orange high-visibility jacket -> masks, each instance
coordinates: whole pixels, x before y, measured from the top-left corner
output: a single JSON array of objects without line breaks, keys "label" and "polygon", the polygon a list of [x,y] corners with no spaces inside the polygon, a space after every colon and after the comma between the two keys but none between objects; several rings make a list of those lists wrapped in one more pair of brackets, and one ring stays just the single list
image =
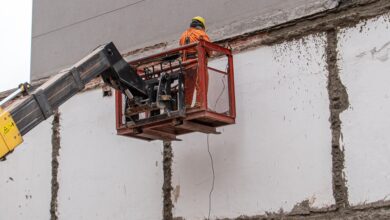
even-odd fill
[{"label": "orange high-visibility jacket", "polygon": [[[200,104],[202,101],[202,97],[200,92],[200,84],[199,79],[197,75],[197,66],[195,66],[186,70],[186,74],[185,87],[186,91],[185,96],[185,100],[186,106],[191,107],[193,102]],[[181,46],[197,42],[202,39],[209,42],[210,40],[208,36],[204,30],[191,27],[182,34],[179,42]],[[183,51],[183,61],[185,61],[188,55],[195,54],[197,49],[192,48],[191,49],[187,49]],[[208,73],[206,79],[206,91],[204,91],[207,95],[208,85]],[[196,96],[195,101],[193,96],[196,88]]]},{"label": "orange high-visibility jacket", "polygon": [[[180,40],[179,42],[181,46],[197,42],[202,39],[209,42],[210,41],[209,37],[203,29],[199,29],[191,27],[188,29],[181,35]],[[189,49],[189,50],[185,52],[189,53],[194,53],[197,51],[194,49]]]}]

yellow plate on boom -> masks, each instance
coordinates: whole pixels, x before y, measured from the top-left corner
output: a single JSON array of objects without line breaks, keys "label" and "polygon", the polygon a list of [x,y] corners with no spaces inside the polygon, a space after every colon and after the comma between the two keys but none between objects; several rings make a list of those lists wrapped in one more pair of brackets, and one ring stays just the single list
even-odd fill
[{"label": "yellow plate on boom", "polygon": [[23,139],[10,113],[0,108],[0,158],[1,158],[7,154],[23,142]]}]

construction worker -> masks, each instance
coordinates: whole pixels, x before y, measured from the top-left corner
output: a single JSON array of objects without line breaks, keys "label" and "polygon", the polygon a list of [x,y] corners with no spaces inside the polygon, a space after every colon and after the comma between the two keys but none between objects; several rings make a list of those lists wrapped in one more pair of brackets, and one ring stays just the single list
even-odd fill
[{"label": "construction worker", "polygon": [[[192,19],[192,20],[189,28],[182,34],[180,38],[180,42],[179,42],[181,46],[197,42],[200,40],[210,41],[209,37],[205,31],[206,27],[205,20],[203,17],[197,16],[193,18]],[[191,58],[191,56],[193,56],[196,51],[195,49],[191,49],[191,50],[184,51],[187,52],[187,57],[183,58],[186,59]]]},{"label": "construction worker", "polygon": [[[185,87],[186,91],[185,98],[186,107],[195,107],[200,105],[201,101],[200,92],[199,94],[200,84],[199,79],[197,75],[197,65],[192,67],[186,68],[185,75]],[[205,19],[199,16],[195,16],[192,20],[188,29],[181,35],[179,43],[181,46],[197,42],[201,40],[210,41],[210,39],[205,30],[206,26]],[[191,48],[183,51],[183,58],[182,56],[183,61],[190,59],[197,59],[197,52],[195,48]],[[206,80],[206,95],[208,88],[208,74]]]}]

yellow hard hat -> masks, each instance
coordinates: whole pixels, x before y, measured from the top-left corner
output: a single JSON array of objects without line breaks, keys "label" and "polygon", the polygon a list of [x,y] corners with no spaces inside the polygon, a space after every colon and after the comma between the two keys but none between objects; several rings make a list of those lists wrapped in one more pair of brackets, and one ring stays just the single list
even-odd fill
[{"label": "yellow hard hat", "polygon": [[200,16],[195,16],[197,17],[193,17],[192,20],[193,22],[195,20],[201,22],[203,25],[205,29],[206,27],[206,22],[204,18]]}]

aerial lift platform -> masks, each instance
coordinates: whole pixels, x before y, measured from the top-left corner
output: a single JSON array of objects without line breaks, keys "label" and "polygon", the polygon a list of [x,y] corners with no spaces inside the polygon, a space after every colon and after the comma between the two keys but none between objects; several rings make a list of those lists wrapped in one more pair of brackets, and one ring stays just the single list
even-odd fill
[{"label": "aerial lift platform", "polygon": [[[179,140],[177,136],[194,132],[217,134],[217,127],[234,124],[236,115],[235,104],[233,56],[231,50],[225,48],[209,42],[202,41],[129,62],[125,61],[113,43],[102,45],[71,67],[62,71],[33,91],[29,91],[28,85],[24,84],[8,97],[0,102],[0,158],[2,158],[23,142],[23,136],[44,120],[50,117],[59,106],[76,94],[84,89],[86,84],[97,77],[101,77],[105,83],[115,89],[116,124],[117,134],[129,137],[150,141],[157,140],[170,141]],[[196,94],[196,105],[186,103],[186,93]],[[186,88],[185,80],[196,80],[196,86]],[[185,55],[188,50],[196,51],[189,59]],[[190,79],[188,75],[195,72],[196,77]],[[22,96],[15,100],[16,96]]]},{"label": "aerial lift platform", "polygon": [[[117,133],[124,136],[133,137],[146,140],[178,140],[177,136],[194,132],[210,133],[217,134],[217,127],[234,124],[236,115],[234,87],[234,77],[233,58],[231,50],[225,48],[205,41],[201,41],[198,43],[188,45],[132,61],[129,63],[139,74],[145,82],[148,82],[166,77],[168,79],[178,79],[178,85],[172,80],[169,82],[172,94],[173,100],[166,102],[166,108],[156,114],[150,111],[150,108],[135,111],[130,107],[126,107],[126,96],[117,90],[115,94],[116,98],[116,123]],[[184,88],[183,93],[180,88],[184,87],[184,83],[181,85],[180,75],[187,75],[189,71],[195,70],[199,79],[196,92],[200,98],[195,106],[185,106],[184,99],[185,94],[191,88]],[[194,58],[183,61],[182,57],[183,51],[190,51],[188,50],[196,51],[196,56],[191,56]],[[218,57],[221,62],[213,66],[207,57],[207,54],[213,54],[214,57]],[[129,117],[135,117],[135,120],[129,120]],[[172,104],[175,106],[168,106]]]}]

